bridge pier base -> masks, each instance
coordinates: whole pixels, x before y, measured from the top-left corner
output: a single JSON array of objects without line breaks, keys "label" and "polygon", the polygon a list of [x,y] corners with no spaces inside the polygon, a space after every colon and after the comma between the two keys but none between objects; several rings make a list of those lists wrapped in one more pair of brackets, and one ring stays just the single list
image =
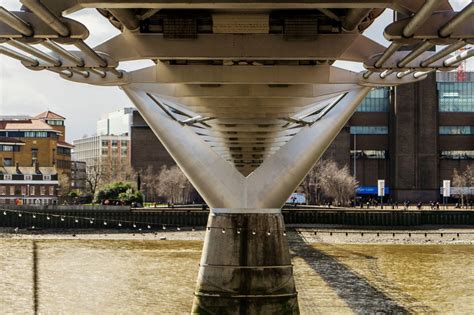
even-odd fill
[{"label": "bridge pier base", "polygon": [[240,213],[225,209],[229,212],[212,211],[209,217],[193,306],[192,314],[299,314],[297,295],[282,213],[277,209],[267,209],[257,213]]}]

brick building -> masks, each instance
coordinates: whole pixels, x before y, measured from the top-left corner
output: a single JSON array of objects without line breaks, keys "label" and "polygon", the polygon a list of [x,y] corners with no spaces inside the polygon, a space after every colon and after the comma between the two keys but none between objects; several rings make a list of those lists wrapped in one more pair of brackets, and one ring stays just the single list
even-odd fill
[{"label": "brick building", "polygon": [[34,162],[38,162],[41,167],[57,167],[58,170],[70,174],[71,150],[73,146],[65,141],[65,118],[49,111],[32,118],[8,116],[10,117],[0,117],[0,138],[2,142],[0,149],[0,166],[14,166],[18,162],[21,167],[33,166]]},{"label": "brick building", "polygon": [[72,145],[65,141],[65,118],[49,110],[34,117],[20,116],[0,116],[0,203],[32,203],[51,204],[57,202],[58,185],[59,185],[58,177],[62,172],[70,176],[71,168],[71,151]]},{"label": "brick building", "polygon": [[158,174],[162,166],[171,166],[176,164],[153,132],[138,111],[136,109],[133,113],[133,117],[131,129],[131,164],[133,168],[138,171],[145,171],[148,167],[152,167],[154,171]]},{"label": "brick building", "polygon": [[387,187],[386,191],[393,200],[427,201],[440,199],[440,188],[444,179],[452,179],[454,168],[461,172],[468,165],[474,165],[474,73],[465,73],[465,81],[458,81],[457,72],[442,72],[430,75],[426,80],[393,88],[375,88],[364,100],[346,126],[337,137],[323,157],[336,160],[340,165],[349,165],[360,184],[359,194],[363,196],[376,195],[377,179],[385,179]]}]

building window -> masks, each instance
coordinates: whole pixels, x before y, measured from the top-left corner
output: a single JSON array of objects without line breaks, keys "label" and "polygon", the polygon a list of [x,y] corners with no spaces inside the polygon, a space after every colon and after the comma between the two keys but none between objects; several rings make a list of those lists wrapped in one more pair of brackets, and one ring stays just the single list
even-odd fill
[{"label": "building window", "polygon": [[33,137],[34,139],[35,135],[35,132],[33,131],[28,131],[24,132],[24,137]]},{"label": "building window", "polygon": [[0,186],[0,195],[6,195],[6,186]]},{"label": "building window", "polygon": [[121,147],[127,147],[128,145],[128,141],[123,141],[122,139],[121,143]]},{"label": "building window", "polygon": [[121,154],[122,156],[126,156],[127,154],[127,148],[126,147],[122,147],[121,150]]},{"label": "building window", "polygon": [[388,157],[387,151],[383,150],[352,150],[350,151],[351,159],[353,159],[355,154],[356,159],[387,159]]},{"label": "building window", "polygon": [[16,145],[0,145],[0,151],[7,152],[19,152],[20,150],[20,146]]},{"label": "building window", "polygon": [[71,149],[69,148],[62,147],[58,147],[57,149],[57,153],[61,155],[69,155],[67,156],[71,155]]},{"label": "building window", "polygon": [[3,161],[4,161],[3,165],[6,166],[13,166],[13,162],[12,158],[4,158]]},{"label": "building window", "polygon": [[46,120],[46,123],[50,125],[61,126],[65,125],[64,124],[64,121],[62,120]]},{"label": "building window", "polygon": [[46,187],[44,186],[40,186],[40,195],[43,196],[46,194]]},{"label": "building window", "polygon": [[24,180],[30,181],[34,178],[33,177],[32,175],[24,175]]},{"label": "building window", "polygon": [[474,159],[474,150],[469,150],[465,151],[459,150],[453,150],[451,151],[441,151],[440,156],[441,159],[460,160],[470,160]]},{"label": "building window", "polygon": [[11,196],[15,195],[15,187],[13,186],[8,187],[10,188],[9,191],[10,189],[10,194]]},{"label": "building window", "polygon": [[108,147],[108,140],[102,140],[102,146],[104,147]]},{"label": "building window", "polygon": [[474,82],[438,82],[439,108],[439,112],[474,112]]},{"label": "building window", "polygon": [[109,151],[107,147],[104,148],[104,146],[101,151],[102,155],[108,156],[106,155],[108,155],[108,151]]},{"label": "building window", "polygon": [[37,160],[38,158],[38,149],[36,148],[32,148],[31,151],[32,156],[32,160],[33,162]]},{"label": "building window", "polygon": [[356,111],[359,112],[389,112],[390,98],[390,88],[385,87],[383,88],[375,88],[371,90],[358,107]]},{"label": "building window", "polygon": [[439,134],[442,135],[474,135],[474,126],[440,126],[439,129]]},{"label": "building window", "polygon": [[24,197],[27,193],[27,187],[23,185],[22,187],[21,185],[21,195],[24,195]]},{"label": "building window", "polygon": [[118,140],[112,140],[111,146],[113,147],[117,147],[118,145]]},{"label": "building window", "polygon": [[350,132],[351,134],[364,135],[383,135],[388,134],[388,127],[386,126],[351,126],[350,128]]},{"label": "building window", "polygon": [[35,186],[30,186],[30,190],[29,195],[33,195],[31,196],[35,195]]},{"label": "building window", "polygon": [[49,186],[49,195],[52,196],[54,195],[54,186]]}]

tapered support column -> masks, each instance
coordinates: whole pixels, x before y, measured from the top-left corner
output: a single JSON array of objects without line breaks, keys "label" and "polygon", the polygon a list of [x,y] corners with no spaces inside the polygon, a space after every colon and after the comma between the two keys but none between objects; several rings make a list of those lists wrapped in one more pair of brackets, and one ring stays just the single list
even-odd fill
[{"label": "tapered support column", "polygon": [[192,314],[299,314],[297,297],[283,219],[279,209],[272,209],[262,210],[257,214],[257,209],[241,212],[235,209],[228,213],[212,212],[209,217],[205,240],[198,278],[198,282],[193,307]]}]

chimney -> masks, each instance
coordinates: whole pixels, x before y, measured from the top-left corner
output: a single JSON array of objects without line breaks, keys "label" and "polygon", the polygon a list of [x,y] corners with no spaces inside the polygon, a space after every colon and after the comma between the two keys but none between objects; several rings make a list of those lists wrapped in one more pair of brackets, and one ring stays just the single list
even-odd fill
[{"label": "chimney", "polygon": [[17,174],[21,174],[19,167],[19,162],[16,162],[15,164],[16,168],[16,172]]},{"label": "chimney", "polygon": [[40,174],[39,165],[39,163],[36,159],[34,162],[35,173],[38,174]]}]

